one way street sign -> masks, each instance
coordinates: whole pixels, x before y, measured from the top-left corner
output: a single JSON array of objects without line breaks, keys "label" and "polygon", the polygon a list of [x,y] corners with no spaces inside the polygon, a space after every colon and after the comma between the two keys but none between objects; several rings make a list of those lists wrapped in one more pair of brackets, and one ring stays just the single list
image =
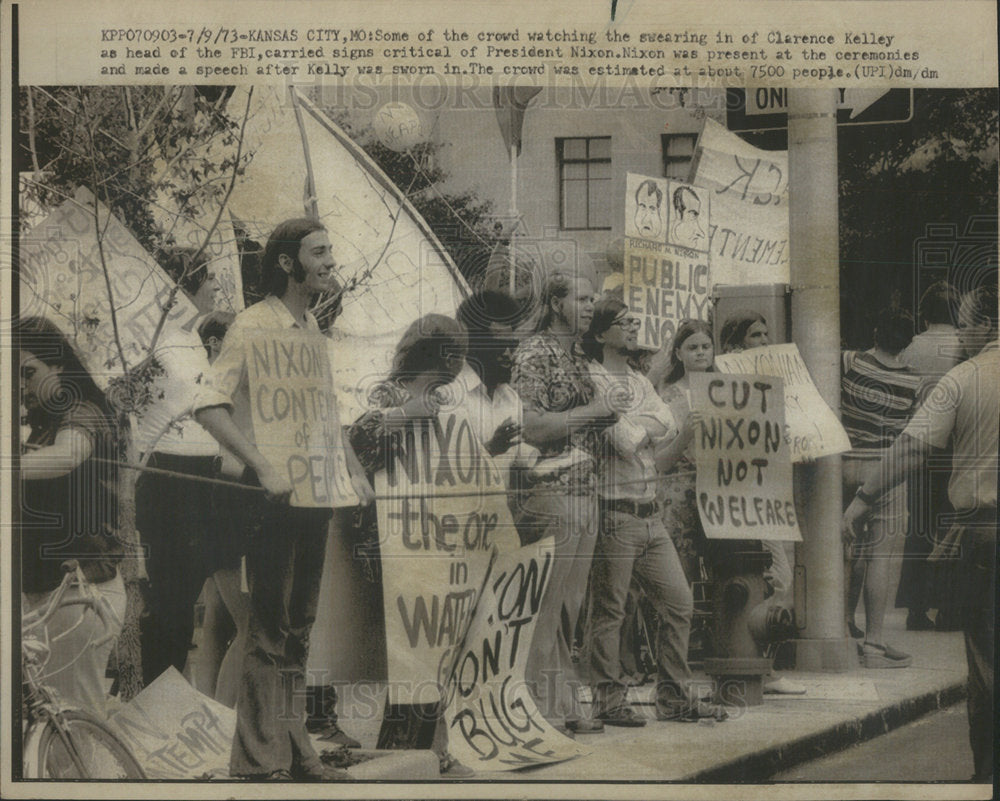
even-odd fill
[{"label": "one way street sign", "polygon": [[[912,89],[839,89],[837,116],[838,125],[852,125],[896,123],[909,121],[913,112]],[[757,131],[787,128],[787,88],[760,87],[753,89],[727,89],[727,127],[732,131]]]}]

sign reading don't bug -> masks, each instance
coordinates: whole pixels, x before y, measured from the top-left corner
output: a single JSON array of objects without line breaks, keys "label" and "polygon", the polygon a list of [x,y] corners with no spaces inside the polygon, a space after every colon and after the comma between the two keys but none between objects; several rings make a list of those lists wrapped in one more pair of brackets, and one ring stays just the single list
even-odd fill
[{"label": "sign reading don't bug", "polygon": [[359,501],[352,488],[343,443],[326,338],[317,333],[292,330],[279,331],[259,330],[248,337],[246,355],[253,427],[257,447],[277,471],[288,478],[292,486],[291,505],[301,507],[320,507],[331,508],[356,505]]}]

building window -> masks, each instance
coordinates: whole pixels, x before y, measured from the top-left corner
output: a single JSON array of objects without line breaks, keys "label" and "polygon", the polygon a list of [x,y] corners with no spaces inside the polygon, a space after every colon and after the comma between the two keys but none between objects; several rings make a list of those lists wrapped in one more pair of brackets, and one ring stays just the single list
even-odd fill
[{"label": "building window", "polygon": [[694,157],[697,134],[691,134],[661,134],[661,142],[663,161],[663,175],[669,179],[688,182],[691,164]]},{"label": "building window", "polygon": [[556,152],[559,169],[560,195],[560,227],[564,230],[610,230],[612,226],[611,153],[611,137],[589,137],[585,138],[556,138]]}]

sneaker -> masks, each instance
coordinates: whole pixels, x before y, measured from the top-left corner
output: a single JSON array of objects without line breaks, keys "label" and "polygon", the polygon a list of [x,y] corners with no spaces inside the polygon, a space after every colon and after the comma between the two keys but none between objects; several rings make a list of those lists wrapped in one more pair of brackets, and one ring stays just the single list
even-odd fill
[{"label": "sneaker", "polygon": [[317,735],[320,740],[353,749],[357,749],[361,748],[361,743],[342,730],[336,722],[331,722],[317,732],[309,732]]},{"label": "sneaker", "polygon": [[605,724],[610,726],[625,727],[641,727],[646,725],[646,719],[634,711],[632,707],[626,706],[622,706],[599,715],[598,719]]},{"label": "sneaker", "polygon": [[806,687],[785,677],[779,677],[771,681],[763,683],[763,694],[800,695],[804,695],[807,691]]},{"label": "sneaker", "polygon": [[604,724],[602,720],[582,719],[576,719],[574,720],[565,720],[565,726],[569,731],[578,734],[592,734],[604,732]]},{"label": "sneaker", "polygon": [[453,779],[458,779],[469,778],[475,774],[474,770],[466,766],[453,757],[449,752],[445,751],[441,756],[439,762],[439,774],[442,778]]},{"label": "sneaker", "polygon": [[876,644],[865,641],[862,647],[862,658],[864,667],[869,669],[892,668],[904,668],[910,665],[912,661],[912,656],[885,645]]}]

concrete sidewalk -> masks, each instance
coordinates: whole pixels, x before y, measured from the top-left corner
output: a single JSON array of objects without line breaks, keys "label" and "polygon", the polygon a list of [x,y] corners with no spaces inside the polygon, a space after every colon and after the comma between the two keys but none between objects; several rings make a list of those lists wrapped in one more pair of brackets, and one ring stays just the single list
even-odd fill
[{"label": "concrete sidewalk", "polygon": [[[776,772],[879,735],[934,710],[955,704],[965,696],[966,667],[963,638],[960,632],[905,632],[905,610],[894,610],[886,619],[887,640],[894,646],[913,655],[913,665],[904,669],[869,670],[857,667],[844,674],[809,674],[783,670],[780,674],[807,685],[806,696],[765,696],[764,704],[735,710],[727,722],[656,722],[651,705],[636,704],[634,709],[650,719],[644,728],[607,728],[603,734],[579,736],[578,743],[592,749],[590,754],[561,763],[506,772],[478,772],[471,781],[635,781],[723,783],[764,781]],[[372,704],[345,704],[340,724],[367,748],[374,747],[381,715],[370,713],[380,707],[381,688],[370,687],[358,697],[372,699]],[[649,695],[649,689],[640,687],[637,696]],[[850,780],[865,781],[865,776],[851,776]]]}]

